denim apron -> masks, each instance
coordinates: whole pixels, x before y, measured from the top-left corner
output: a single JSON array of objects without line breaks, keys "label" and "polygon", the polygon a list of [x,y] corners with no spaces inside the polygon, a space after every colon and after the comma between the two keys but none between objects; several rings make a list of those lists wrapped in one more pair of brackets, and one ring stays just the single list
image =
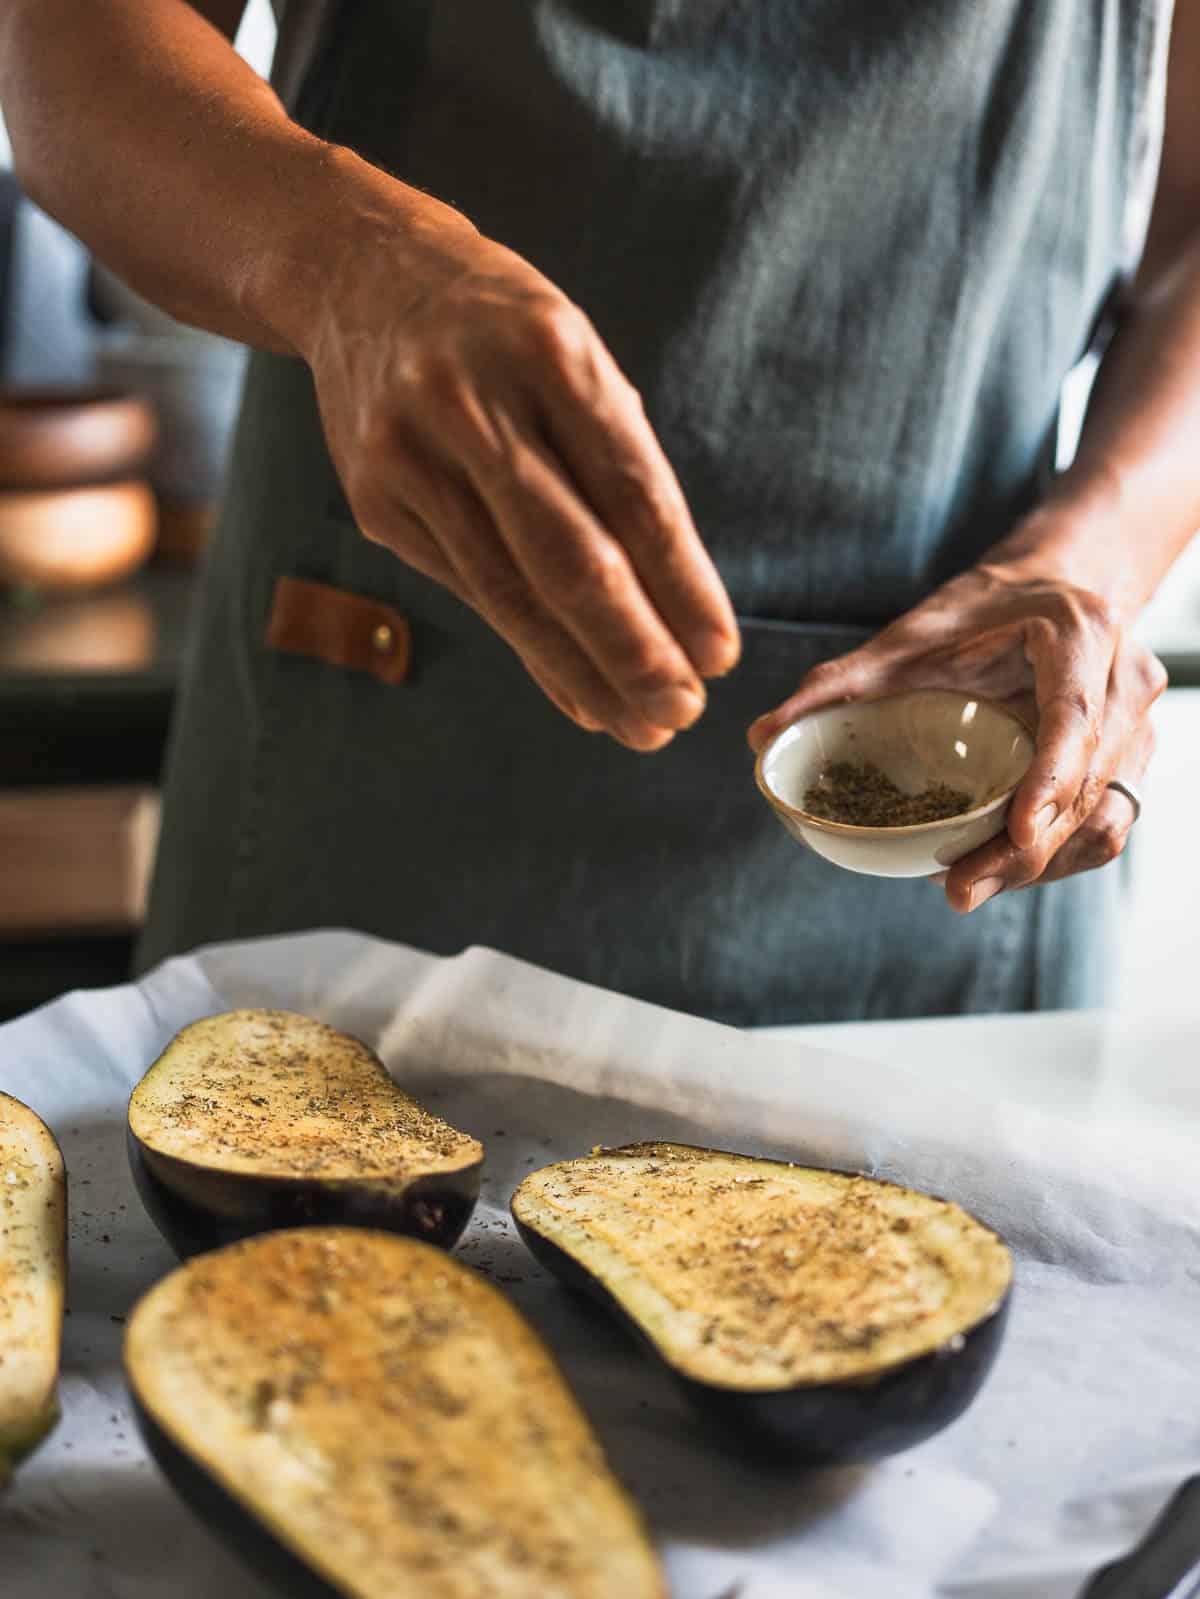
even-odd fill
[{"label": "denim apron", "polygon": [[[196,648],[172,738],[163,834],[142,962],[210,940],[345,924],[444,953],[481,942],[576,977],[739,1025],[1081,1005],[1106,999],[1118,876],[1112,870],[1000,898],[962,919],[930,883],[854,877],[805,852],[780,829],[756,790],[744,731],[817,661],[850,648],[972,561],[1036,500],[1053,448],[1061,383],[1141,247],[1157,158],[1168,8],[1161,0],[361,0],[341,8],[296,106],[300,120],[462,209],[483,232],[520,251],[586,309],[644,400],[742,620],[743,662],[711,691],[703,721],[650,757],[577,730],[544,700],[505,645],[462,605],[358,534],[323,443],[311,381],[301,362],[257,354],[248,376],[227,504],[210,557]],[[395,607],[412,628],[412,672],[402,684],[274,649],[265,641],[276,583],[294,576]]]}]

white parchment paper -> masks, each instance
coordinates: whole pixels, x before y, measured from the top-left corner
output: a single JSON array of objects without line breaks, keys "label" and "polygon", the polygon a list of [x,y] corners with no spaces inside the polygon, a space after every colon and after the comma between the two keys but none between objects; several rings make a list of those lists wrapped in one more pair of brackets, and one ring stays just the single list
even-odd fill
[{"label": "white parchment paper", "polygon": [[[13,1599],[264,1599],[265,1592],[175,1499],[139,1446],[118,1362],[124,1320],[134,1301],[174,1261],[141,1210],[125,1164],[124,1117],[127,1093],[172,1034],[196,1017],[247,1003],[298,1008],[367,1039],[406,1087],[487,1145],[483,1198],[459,1253],[502,1285],[548,1338],[623,1478],[646,1509],[678,1599],[959,1599],[1072,1599],[1086,1574],[1139,1537],[1178,1480],[1200,1468],[1200,1187],[1193,1136],[1058,1118],[971,1094],[969,1059],[954,1087],[946,1079],[721,1027],[581,985],[483,949],[446,959],[336,931],[225,946],[167,964],[138,985],[71,995],[0,1030],[0,1087],[31,1104],[59,1135],[70,1171],[71,1279],[59,1426],[0,1504],[0,1597]],[[1018,1286],[1006,1343],[984,1392],[964,1418],[926,1445],[874,1468],[804,1472],[752,1466],[716,1448],[665,1377],[615,1326],[562,1292],[527,1256],[507,1216],[510,1191],[532,1167],[610,1143],[666,1136],[875,1172],[957,1199],[1003,1233],[1019,1253]]]}]

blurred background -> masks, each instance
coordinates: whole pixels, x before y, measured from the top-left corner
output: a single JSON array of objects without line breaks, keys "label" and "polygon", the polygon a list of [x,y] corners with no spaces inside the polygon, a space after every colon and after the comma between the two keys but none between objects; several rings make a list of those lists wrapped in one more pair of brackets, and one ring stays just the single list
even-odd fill
[{"label": "blurred background", "polygon": [[[78,987],[121,982],[128,973],[157,838],[159,776],[208,534],[218,513],[245,352],[236,345],[184,328],[141,300],[98,266],[72,237],[20,196],[0,123],[0,520],[0,1020]],[[1144,619],[1142,631],[1167,661],[1173,683],[1159,711],[1160,749],[1126,870],[1131,892],[1122,978],[1113,1002],[1128,1008],[1189,1009],[1200,962],[1200,933],[1188,890],[1200,780],[1200,540],[1196,541]],[[268,0],[251,0],[237,47],[259,71],[268,71],[275,33]],[[1068,455],[1086,397],[1088,373],[1080,371],[1065,391],[1063,456]]]}]

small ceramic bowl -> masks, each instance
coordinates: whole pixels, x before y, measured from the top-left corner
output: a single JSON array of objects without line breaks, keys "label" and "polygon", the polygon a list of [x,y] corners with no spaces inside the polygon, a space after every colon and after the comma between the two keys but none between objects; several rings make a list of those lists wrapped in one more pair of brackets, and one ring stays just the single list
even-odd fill
[{"label": "small ceramic bowl", "polygon": [[[992,702],[953,691],[919,690],[872,701],[843,703],[814,712],[783,729],[761,752],[756,763],[756,781],[774,811],[792,835],[830,861],[851,871],[885,877],[919,877],[941,872],[1002,830],[1009,801],[1031,762],[1035,743],[1028,729],[1016,716]],[[972,802],[967,812],[943,820],[898,827],[859,826],[827,820],[804,811],[805,794],[829,765],[836,761],[870,762],[905,792],[919,792],[935,781],[969,792]]]}]

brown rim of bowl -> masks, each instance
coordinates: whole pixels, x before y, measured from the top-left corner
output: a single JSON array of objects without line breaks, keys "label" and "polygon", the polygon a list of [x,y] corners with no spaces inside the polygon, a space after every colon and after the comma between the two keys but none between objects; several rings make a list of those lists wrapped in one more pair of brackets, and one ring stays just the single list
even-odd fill
[{"label": "brown rim of bowl", "polygon": [[55,387],[37,386],[0,388],[0,489],[10,490],[67,488],[105,483],[133,476],[146,464],[158,440],[157,413],[148,399],[133,392],[102,386]]},{"label": "brown rim of bowl", "polygon": [[[766,756],[779,738],[808,716],[803,716],[781,728],[757,755],[754,770],[757,785],[769,804],[818,829],[842,834],[898,837],[963,823],[987,814],[1012,796],[1023,778],[990,799],[956,815],[921,823],[879,827],[841,822],[816,816],[783,800],[766,783],[763,766]],[[1034,744],[1036,752],[1036,733],[1022,716],[1015,711],[981,694],[967,697],[987,706],[1017,726]],[[903,690],[894,695],[881,696],[876,700],[857,703],[876,703],[914,693],[930,693],[960,696],[959,691],[932,689],[928,690]],[[807,715],[813,715],[834,706],[822,706]]]}]

